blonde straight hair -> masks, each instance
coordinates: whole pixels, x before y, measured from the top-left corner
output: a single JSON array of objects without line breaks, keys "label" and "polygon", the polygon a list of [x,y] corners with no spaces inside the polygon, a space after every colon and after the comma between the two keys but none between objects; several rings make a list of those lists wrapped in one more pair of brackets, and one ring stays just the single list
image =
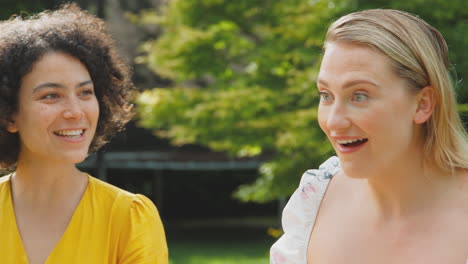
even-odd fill
[{"label": "blonde straight hair", "polygon": [[432,116],[424,125],[424,152],[426,164],[432,164],[441,169],[453,172],[456,168],[468,169],[468,138],[457,111],[456,97],[453,84],[450,75],[450,65],[448,57],[448,47],[442,35],[434,28],[421,19],[403,11],[387,9],[373,9],[349,14],[340,18],[329,27],[326,37],[324,48],[331,42],[345,42],[369,46],[379,51],[391,59],[396,73],[402,78],[407,80],[411,89],[416,92],[427,86],[431,86],[434,90],[435,104]]}]

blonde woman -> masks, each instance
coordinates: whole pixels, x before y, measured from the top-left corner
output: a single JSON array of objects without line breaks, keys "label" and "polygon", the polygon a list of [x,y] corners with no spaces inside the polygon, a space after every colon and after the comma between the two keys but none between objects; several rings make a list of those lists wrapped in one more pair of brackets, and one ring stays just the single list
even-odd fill
[{"label": "blonde woman", "polygon": [[457,113],[455,96],[450,77],[447,45],[441,34],[421,19],[402,11],[377,9],[353,13],[340,18],[329,27],[324,46],[324,55],[317,81],[321,100],[318,111],[319,125],[331,142],[338,157],[332,157],[316,170],[309,170],[303,175],[299,187],[292,196],[283,212],[283,226],[285,233],[271,248],[271,263],[278,264],[389,263],[466,263],[468,256],[468,159],[467,137]]},{"label": "blonde woman", "polygon": [[101,264],[168,264],[168,255],[164,231],[157,209],[147,197],[127,192],[97,179],[78,170],[75,165],[84,160],[89,153],[97,150],[117,131],[122,129],[131,116],[131,95],[134,90],[128,67],[117,55],[111,36],[107,32],[104,21],[87,13],[74,4],[67,4],[54,11],[46,11],[29,19],[15,18],[0,23],[0,169],[7,169],[14,172],[0,179],[0,264],[56,264],[60,263]]}]

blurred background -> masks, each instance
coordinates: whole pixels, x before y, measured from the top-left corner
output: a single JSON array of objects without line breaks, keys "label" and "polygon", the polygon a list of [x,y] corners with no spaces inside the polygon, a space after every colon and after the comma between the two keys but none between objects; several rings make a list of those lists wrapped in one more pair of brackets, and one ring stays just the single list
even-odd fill
[{"label": "blurred background", "polygon": [[[104,149],[88,158],[79,167],[97,177],[127,190],[145,194],[153,200],[160,211],[166,229],[171,264],[193,264],[268,263],[268,249],[281,233],[280,213],[285,203],[298,184],[300,177],[305,170],[316,167],[334,152],[316,123],[316,107],[318,100],[315,80],[321,57],[321,48],[326,30],[330,22],[347,13],[370,8],[391,8],[404,10],[417,15],[441,31],[448,43],[461,114],[464,119],[468,108],[468,94],[465,78],[468,74],[468,13],[465,0],[281,0],[81,0],[76,2],[83,8],[105,19],[123,57],[133,66],[135,83],[140,91],[135,102],[137,114],[124,133],[117,135]],[[0,19],[8,19],[13,15],[28,16],[46,9],[54,8],[64,2],[59,0],[0,0]]]}]

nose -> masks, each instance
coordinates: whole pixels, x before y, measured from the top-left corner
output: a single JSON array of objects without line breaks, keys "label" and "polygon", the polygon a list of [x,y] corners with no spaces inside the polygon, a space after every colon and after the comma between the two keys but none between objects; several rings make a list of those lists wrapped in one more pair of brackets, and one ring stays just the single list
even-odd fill
[{"label": "nose", "polygon": [[349,117],[349,112],[346,108],[346,106],[338,101],[335,101],[329,108],[326,121],[327,129],[330,131],[340,131],[349,128],[351,125],[351,121]]},{"label": "nose", "polygon": [[79,99],[77,98],[72,98],[68,100],[67,100],[65,104],[64,112],[63,113],[63,117],[66,119],[80,119],[82,118],[84,114],[83,107]]}]

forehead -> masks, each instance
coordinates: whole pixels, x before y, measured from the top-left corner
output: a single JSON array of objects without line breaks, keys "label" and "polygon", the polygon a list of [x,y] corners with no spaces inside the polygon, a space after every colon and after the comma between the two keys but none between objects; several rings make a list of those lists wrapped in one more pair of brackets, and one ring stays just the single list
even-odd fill
[{"label": "forehead", "polygon": [[333,42],[328,44],[327,44],[319,73],[319,82],[343,82],[358,78],[363,78],[370,79],[378,83],[390,81],[394,81],[395,77],[399,79],[392,67],[392,61],[380,52],[373,48],[363,45],[338,42]]},{"label": "forehead", "polygon": [[44,68],[55,69],[51,72],[55,72],[78,69],[82,70],[83,68],[87,71],[86,67],[83,64],[79,59],[67,53],[59,51],[49,51],[40,56],[32,65],[30,72],[35,71],[49,71]]},{"label": "forehead", "polygon": [[36,60],[32,66],[30,71],[22,77],[21,86],[36,85],[41,82],[58,82],[63,83],[80,82],[91,78],[87,69],[80,60],[64,52],[47,52]]}]

